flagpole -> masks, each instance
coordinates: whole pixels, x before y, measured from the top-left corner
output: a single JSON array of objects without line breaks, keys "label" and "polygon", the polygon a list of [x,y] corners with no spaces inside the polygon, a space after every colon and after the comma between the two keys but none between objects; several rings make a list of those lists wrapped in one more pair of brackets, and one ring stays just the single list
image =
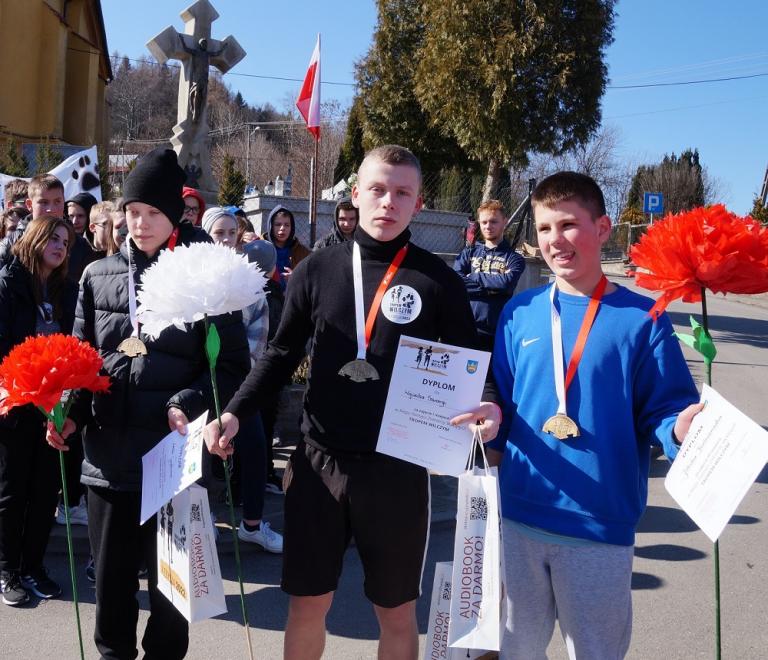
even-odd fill
[{"label": "flagpole", "polygon": [[317,136],[314,142],[314,157],[311,163],[310,220],[310,246],[313,248],[316,240],[317,214],[317,192],[318,188],[317,175],[317,168],[319,152],[319,136]]},{"label": "flagpole", "polygon": [[320,65],[320,36],[318,32],[317,41],[299,95],[296,102],[296,106],[307,124],[307,128],[314,138],[314,156],[311,160],[310,171],[309,202],[310,247],[314,247],[316,239],[317,219],[318,167],[320,131],[320,82],[321,78]]}]

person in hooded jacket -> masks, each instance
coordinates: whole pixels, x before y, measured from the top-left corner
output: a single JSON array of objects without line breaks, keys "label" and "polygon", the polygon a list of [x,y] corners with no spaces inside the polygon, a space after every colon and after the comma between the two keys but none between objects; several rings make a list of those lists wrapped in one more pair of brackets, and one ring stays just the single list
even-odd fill
[{"label": "person in hooded jacket", "polygon": [[263,238],[272,242],[276,249],[277,255],[276,273],[273,277],[280,285],[283,292],[296,265],[312,253],[295,237],[295,221],[292,211],[281,205],[277,205],[270,213],[268,217],[269,232],[264,234]]},{"label": "person in hooded jacket", "polygon": [[324,237],[316,242],[313,249],[315,251],[322,248],[341,243],[352,239],[359,220],[359,211],[353,204],[350,197],[340,199],[335,208],[334,223],[333,230]]},{"label": "person in hooded jacket", "polygon": [[[45,443],[45,421],[32,404],[10,410],[8,415],[0,418],[0,590],[3,603],[12,607],[29,601],[28,590],[44,600],[61,595],[60,586],[48,577],[43,561],[50,533],[60,480],[57,456]],[[68,252],[75,236],[70,223],[62,218],[43,216],[30,221],[22,238],[13,246],[14,260],[0,271],[0,359],[5,358],[12,348],[32,336],[59,332],[69,334],[72,330],[78,286],[67,278]]]},{"label": "person in hooded jacket", "polygon": [[[166,435],[169,429],[186,433],[186,423],[213,407],[208,364],[205,355],[205,330],[202,320],[183,329],[168,327],[155,340],[143,334],[139,324],[137,336],[132,333],[136,319],[130,291],[140,285],[142,273],[155,262],[162,250],[211,239],[200,229],[181,221],[183,211],[182,187],[185,177],[173,150],[158,148],[143,157],[125,182],[123,203],[130,235],[118,253],[90,265],[83,274],[73,334],[98,349],[111,382],[109,392],[92,394],[82,390],[76,392],[74,402],[61,435],[49,424],[47,438],[50,445],[66,450],[66,437],[86,426],[82,481],[88,488],[89,535],[96,569],[96,618],[94,638],[102,658],[133,658],[137,656],[138,587],[137,573],[142,559],[147,566],[150,615],[142,640],[145,658],[172,660],[185,657],[188,645],[188,621],[157,588],[156,515],[140,526],[142,456]],[[240,312],[212,318],[222,340],[216,371],[219,389],[232,393],[249,369],[248,346]],[[143,344],[146,354],[122,343],[132,335]]]}]

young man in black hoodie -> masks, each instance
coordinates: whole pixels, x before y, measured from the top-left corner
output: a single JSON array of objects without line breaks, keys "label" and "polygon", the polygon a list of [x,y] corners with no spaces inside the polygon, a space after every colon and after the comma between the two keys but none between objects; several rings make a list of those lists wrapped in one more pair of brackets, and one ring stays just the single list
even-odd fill
[{"label": "young man in black hoodie", "polygon": [[[237,419],[253,413],[264,394],[286,382],[301,359],[308,339],[312,339],[311,371],[304,403],[303,438],[286,468],[286,519],[282,587],[291,597],[285,640],[286,660],[320,659],[325,644],[325,619],[341,572],[344,552],[354,536],[365,570],[365,595],[372,601],[381,629],[379,658],[415,659],[419,648],[415,612],[429,530],[429,478],[426,469],[375,452],[377,440],[400,334],[465,346],[475,346],[478,337],[462,280],[437,257],[411,243],[408,225],[421,206],[419,161],[404,147],[384,146],[371,151],[362,162],[352,198],[361,215],[354,240],[320,250],[301,263],[293,273],[280,326],[263,359],[257,364],[225,411],[221,436],[215,423],[205,429],[209,450],[223,456],[232,452],[230,441],[240,427]],[[361,288],[364,310],[370,310],[377,289],[386,289],[366,347],[366,359],[379,375],[377,379],[356,382],[345,376],[343,367],[358,354],[354,289]],[[475,410],[455,417],[453,423],[478,423],[485,440],[496,436],[500,414],[496,405],[485,401]],[[392,315],[388,307],[393,288],[407,290],[415,303],[407,311]],[[359,259],[362,274],[359,288],[354,285],[353,260]],[[399,264],[393,278],[384,278],[385,272]]]},{"label": "young man in black hoodie", "polygon": [[319,249],[347,241],[352,239],[359,220],[359,214],[358,209],[354,206],[350,197],[345,197],[340,199],[335,208],[334,217],[334,224],[332,230],[325,236],[317,241],[313,247],[315,251]]}]

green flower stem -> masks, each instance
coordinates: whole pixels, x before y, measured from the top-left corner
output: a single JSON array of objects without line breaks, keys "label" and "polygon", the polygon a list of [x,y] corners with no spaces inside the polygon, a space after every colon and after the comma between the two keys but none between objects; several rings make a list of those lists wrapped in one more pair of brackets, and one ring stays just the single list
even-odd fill
[{"label": "green flower stem", "polygon": [[77,630],[81,660],[85,659],[81,627],[77,589],[72,536],[70,516],[68,504],[68,495],[65,465],[62,451],[59,451],[59,458],[63,498],[63,507],[65,512],[67,543],[68,557],[72,587],[73,601],[75,609]]},{"label": "green flower stem", "polygon": [[[239,586],[241,607],[248,650],[250,660],[254,659],[249,629],[249,625],[244,593],[244,587],[242,573],[238,535],[234,509],[230,475],[231,467],[231,460],[227,459],[224,470],[231,529],[234,545],[235,557]],[[217,384],[216,371],[216,363],[220,344],[216,327],[211,325],[206,314],[204,318],[206,341],[206,354],[208,358],[215,410],[219,428],[221,432],[221,409]]]},{"label": "green flower stem", "polygon": [[[714,542],[714,551],[713,555],[714,565],[715,610],[715,621],[716,655],[717,660],[721,660],[721,653],[722,649],[721,638],[721,613],[720,580],[719,540]],[[701,291],[702,295],[702,324],[705,334],[709,337],[709,331],[707,307],[706,294],[706,288],[702,287]],[[711,388],[712,382],[712,359],[704,358],[706,381]]]},{"label": "green flower stem", "polygon": [[[85,659],[81,626],[76,578],[71,523],[68,503],[69,499],[67,485],[66,472],[63,451],[58,451],[62,489],[63,505],[65,515],[68,558],[72,587],[73,601],[75,609],[78,640],[81,660]],[[61,434],[71,403],[71,396],[63,410],[61,402],[57,403],[51,413],[39,407],[43,413],[54,425],[57,432]]]}]

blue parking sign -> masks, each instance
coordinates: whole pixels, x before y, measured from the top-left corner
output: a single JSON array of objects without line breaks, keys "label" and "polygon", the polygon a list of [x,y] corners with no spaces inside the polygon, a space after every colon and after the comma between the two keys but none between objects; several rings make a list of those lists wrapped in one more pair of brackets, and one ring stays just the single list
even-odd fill
[{"label": "blue parking sign", "polygon": [[663,200],[663,193],[654,193],[644,192],[643,213],[654,214],[662,214],[664,209]]}]

